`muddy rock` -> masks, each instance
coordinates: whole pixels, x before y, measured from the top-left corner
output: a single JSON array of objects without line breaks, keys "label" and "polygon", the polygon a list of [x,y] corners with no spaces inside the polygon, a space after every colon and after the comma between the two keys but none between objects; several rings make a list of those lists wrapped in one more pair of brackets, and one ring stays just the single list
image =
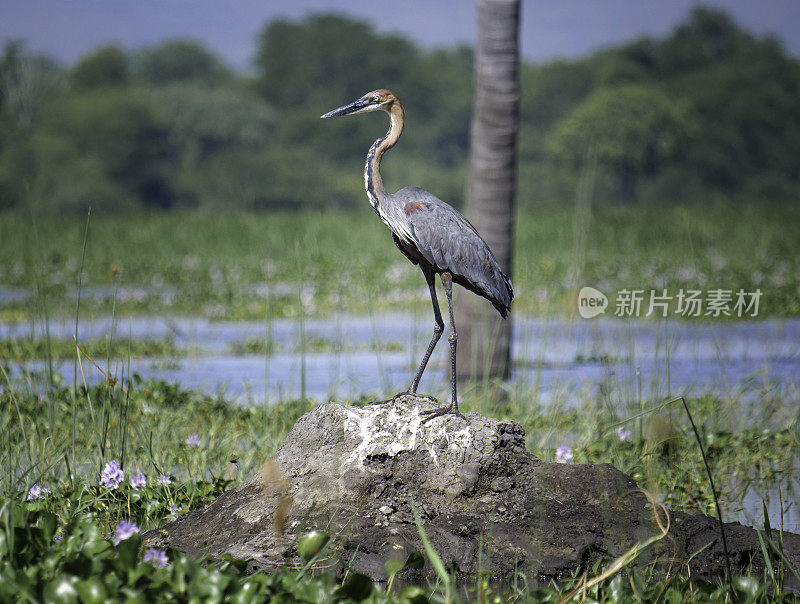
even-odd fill
[{"label": "muddy rock", "polygon": [[[215,557],[227,553],[248,561],[250,570],[298,563],[295,539],[315,528],[336,536],[331,562],[385,581],[384,563],[390,558],[405,559],[411,551],[424,552],[411,508],[414,501],[432,544],[460,581],[469,581],[481,572],[502,583],[523,572],[530,585],[569,576],[599,561],[612,559],[662,533],[656,518],[658,511],[633,480],[610,465],[544,463],[526,450],[523,429],[518,424],[470,413],[461,417],[443,416],[424,423],[421,412],[434,408],[428,399],[405,395],[392,402],[362,408],[332,403],[322,404],[299,419],[275,455],[258,474],[201,509],[145,535],[145,543]],[[690,565],[693,576],[720,577],[725,571],[718,523],[715,519],[669,511],[669,533],[644,549],[634,564],[656,563],[664,569]],[[756,531],[736,523],[726,525],[733,572],[761,573],[765,565]],[[795,565],[800,566],[800,536],[784,533],[784,548]],[[429,564],[422,570],[406,570],[406,581],[434,577]],[[665,511],[658,518],[665,527]]]}]

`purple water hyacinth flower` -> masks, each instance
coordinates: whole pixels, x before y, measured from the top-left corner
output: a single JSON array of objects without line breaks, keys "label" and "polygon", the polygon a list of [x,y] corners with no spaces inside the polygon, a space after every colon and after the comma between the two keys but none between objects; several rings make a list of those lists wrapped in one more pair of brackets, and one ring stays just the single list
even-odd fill
[{"label": "purple water hyacinth flower", "polygon": [[158,485],[164,486],[172,484],[172,481],[170,475],[166,473],[163,474],[157,477],[156,481]]},{"label": "purple water hyacinth flower", "polygon": [[116,546],[122,541],[127,539],[140,531],[138,527],[134,522],[121,521],[115,528],[115,534],[112,540]]},{"label": "purple water hyacinth flower", "polygon": [[556,461],[563,463],[572,461],[573,457],[573,453],[572,449],[568,446],[564,445],[560,445],[556,451]]},{"label": "purple water hyacinth flower", "polygon": [[146,486],[147,482],[146,476],[142,473],[140,473],[135,475],[130,478],[130,483],[131,487],[136,488],[142,488]]},{"label": "purple water hyacinth flower", "polygon": [[186,445],[194,447],[199,446],[200,442],[200,438],[198,433],[192,433],[185,441]]},{"label": "purple water hyacinth flower", "polygon": [[145,553],[143,559],[144,562],[149,562],[156,566],[160,568],[164,568],[168,563],[168,559],[167,555],[165,551],[150,547]]},{"label": "purple water hyacinth flower", "polygon": [[632,440],[632,433],[627,429],[623,427],[619,427],[617,431],[617,435],[620,442],[627,442]]},{"label": "purple water hyacinth flower", "polygon": [[124,473],[116,460],[111,460],[104,468],[101,474],[100,484],[111,489],[116,489],[123,480],[124,478]]},{"label": "purple water hyacinth flower", "polygon": [[35,483],[28,492],[26,500],[31,501],[38,499],[44,499],[46,495],[52,493],[51,489],[47,487],[43,487]]}]

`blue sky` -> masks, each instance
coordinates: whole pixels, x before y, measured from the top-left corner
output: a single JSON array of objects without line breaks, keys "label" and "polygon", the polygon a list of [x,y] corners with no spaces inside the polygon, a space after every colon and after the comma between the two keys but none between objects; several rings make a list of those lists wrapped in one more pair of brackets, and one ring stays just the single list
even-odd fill
[{"label": "blue sky", "polygon": [[[172,37],[188,37],[202,40],[228,63],[239,68],[247,67],[254,52],[256,38],[264,23],[275,17],[301,18],[311,12],[334,11],[362,18],[372,23],[378,31],[402,33],[425,47],[448,46],[458,43],[472,43],[475,35],[476,0],[77,0],[0,0],[0,45],[11,38],[24,38],[30,50],[43,51],[63,62],[70,62],[101,43],[116,42],[131,50]],[[533,60],[579,56],[597,48],[643,35],[660,35],[667,32],[697,4],[692,0],[523,0],[521,42],[523,56]],[[718,0],[706,3],[724,8],[743,26],[757,34],[772,33],[778,36],[790,52],[800,57],[800,0]]]}]

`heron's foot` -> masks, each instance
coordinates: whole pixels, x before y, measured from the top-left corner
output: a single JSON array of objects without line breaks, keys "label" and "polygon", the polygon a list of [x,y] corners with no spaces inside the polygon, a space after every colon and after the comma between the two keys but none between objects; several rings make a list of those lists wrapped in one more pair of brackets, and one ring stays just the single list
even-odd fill
[{"label": "heron's foot", "polygon": [[434,397],[429,395],[423,395],[409,390],[409,391],[400,392],[386,402],[396,402],[400,397],[405,396],[409,396],[425,400],[434,404],[438,404],[438,400]]},{"label": "heron's foot", "polygon": [[369,402],[364,404],[365,408],[367,406],[372,406],[381,405],[389,403],[394,402],[394,401],[396,397],[392,397],[392,398],[384,400]]},{"label": "heron's foot", "polygon": [[464,417],[462,413],[459,410],[456,402],[452,402],[449,406],[427,411],[422,411],[421,414],[427,416],[422,423],[426,423],[432,419],[446,415],[451,414],[455,415],[459,417]]},{"label": "heron's foot", "polygon": [[422,395],[415,392],[407,391],[403,391],[386,400],[376,401],[367,403],[363,406],[370,406],[379,405],[397,402],[398,399],[403,396],[411,396],[420,399],[426,400],[434,404],[438,404],[438,400],[434,397],[429,395]]}]

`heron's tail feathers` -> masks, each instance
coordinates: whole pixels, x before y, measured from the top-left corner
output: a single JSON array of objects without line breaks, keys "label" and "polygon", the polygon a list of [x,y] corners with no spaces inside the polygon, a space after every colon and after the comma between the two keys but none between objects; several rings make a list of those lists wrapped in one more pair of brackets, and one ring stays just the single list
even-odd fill
[{"label": "heron's tail feathers", "polygon": [[506,319],[511,309],[511,304],[514,297],[513,286],[510,279],[506,275],[501,272],[500,275],[502,278],[502,284],[496,288],[496,295],[488,298],[504,319]]},{"label": "heron's tail feathers", "polygon": [[506,319],[511,309],[511,304],[514,297],[513,287],[509,278],[497,268],[492,276],[495,278],[484,280],[468,280],[459,275],[453,275],[454,281],[476,294],[488,299],[504,319]]}]

